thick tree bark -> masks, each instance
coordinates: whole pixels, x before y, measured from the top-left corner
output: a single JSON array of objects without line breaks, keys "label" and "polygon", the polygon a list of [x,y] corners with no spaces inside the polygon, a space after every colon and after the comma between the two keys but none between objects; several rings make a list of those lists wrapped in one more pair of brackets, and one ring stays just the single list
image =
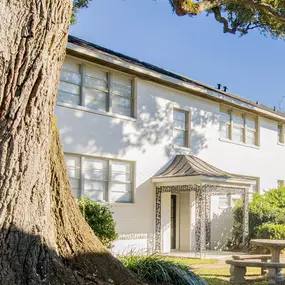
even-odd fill
[{"label": "thick tree bark", "polygon": [[71,12],[72,0],[0,0],[0,164],[0,285],[37,284],[139,284],[135,278],[105,249],[85,222],[78,210],[71,192],[60,142],[53,117],[60,69],[64,58]]}]

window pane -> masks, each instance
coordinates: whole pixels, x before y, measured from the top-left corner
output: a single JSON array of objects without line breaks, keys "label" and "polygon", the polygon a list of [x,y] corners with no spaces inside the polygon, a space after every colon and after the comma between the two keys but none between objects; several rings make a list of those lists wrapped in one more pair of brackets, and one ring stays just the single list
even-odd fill
[{"label": "window pane", "polygon": [[178,145],[179,146],[184,146],[182,147],[186,146],[185,133],[185,131],[176,129],[174,129],[174,144]]},{"label": "window pane", "polygon": [[233,123],[233,124],[241,127],[244,127],[244,119],[242,115],[235,114],[234,113],[232,117]]},{"label": "window pane", "polygon": [[[111,202],[131,202],[132,200],[132,165],[131,163],[116,161],[112,161],[111,164],[111,177],[112,181],[110,187],[111,192],[111,196],[110,198]],[[124,182],[127,181],[130,183],[117,183],[114,181],[120,181]]]},{"label": "window pane", "polygon": [[108,88],[108,86],[107,81],[96,79],[98,78],[94,78],[86,76],[85,81],[85,83],[86,87],[96,89],[107,92]]},{"label": "window pane", "polygon": [[246,139],[246,143],[248,144],[255,145],[256,143],[256,132],[249,129],[247,129]]},{"label": "window pane", "polygon": [[74,105],[79,105],[80,103],[80,92],[81,88],[80,87],[81,81],[80,64],[76,62],[77,61],[70,58],[66,58],[60,75],[60,80],[58,91],[58,99],[57,97],[58,102],[62,103],[66,103]]},{"label": "window pane", "polygon": [[220,137],[223,138],[229,139],[230,137],[230,127],[229,125],[222,122],[220,122]]},{"label": "window pane", "polygon": [[125,107],[126,106],[119,105],[115,103],[115,104],[112,105],[112,112],[118,114],[130,117],[131,115],[131,108]]},{"label": "window pane", "polygon": [[95,191],[89,190],[84,192],[84,196],[92,200],[99,201],[105,200],[105,192],[103,191]]},{"label": "window pane", "polygon": [[73,105],[79,105],[80,103],[80,96],[78,95],[76,95],[60,91],[58,91],[58,95],[57,100],[59,103],[67,103]]},{"label": "window pane", "polygon": [[80,63],[76,62],[78,61],[72,58],[66,57],[64,61],[63,67],[63,71],[64,70],[76,73],[80,73]]},{"label": "window pane", "polygon": [[121,106],[127,108],[131,108],[131,100],[123,97],[117,96],[113,96],[112,101],[113,106],[117,106],[119,107]]},{"label": "window pane", "polygon": [[174,115],[174,121],[177,120],[184,122],[186,122],[186,112],[179,110],[174,109],[173,113]]},{"label": "window pane", "polygon": [[[100,179],[101,180],[107,180],[107,161],[93,158],[85,158],[84,163],[84,177],[87,179],[91,179],[96,180]],[[97,177],[102,177],[100,178],[95,178]]]},{"label": "window pane", "polygon": [[244,142],[243,135],[244,137],[243,130],[245,129],[235,126],[233,126],[233,140],[239,142]]},{"label": "window pane", "polygon": [[131,192],[131,184],[129,183],[116,183],[112,182],[111,189],[112,192]]},{"label": "window pane", "polygon": [[225,123],[230,124],[230,114],[228,113],[220,112],[220,122],[224,122]]},{"label": "window pane", "polygon": [[69,155],[65,155],[65,159],[70,183],[72,188],[73,193],[77,199],[80,198],[80,157],[76,156]]},{"label": "window pane", "polygon": [[284,141],[283,135],[284,136],[282,132],[283,132],[283,128],[281,124],[278,124],[278,142],[283,143]]},{"label": "window pane", "polygon": [[106,189],[106,182],[97,181],[85,179],[84,182],[84,194],[90,191],[105,191]]},{"label": "window pane", "polygon": [[113,92],[115,95],[119,95],[124,97],[131,98],[132,96],[132,80],[129,78],[125,76],[117,74],[114,74],[112,77],[112,84],[113,82],[112,88]]},{"label": "window pane", "polygon": [[130,163],[117,162],[113,161],[112,160],[111,170],[111,174],[112,180],[121,181],[130,181],[132,180],[131,165]]},{"label": "window pane", "polygon": [[112,161],[112,171],[129,172],[127,173],[131,172],[131,163],[120,162],[116,161]]},{"label": "window pane", "polygon": [[184,121],[174,120],[174,127],[177,128],[185,130],[186,128],[186,122]]},{"label": "window pane", "polygon": [[63,69],[60,75],[60,80],[63,81],[69,82],[72,83],[79,85],[80,85],[81,81],[81,75],[80,73],[76,73],[66,70]]},{"label": "window pane", "polygon": [[64,82],[60,82],[59,85],[59,91],[62,91],[66,93],[70,93],[72,94],[79,95],[80,93],[80,86],[73,84]]},{"label": "window pane", "polygon": [[249,116],[246,117],[246,122],[247,128],[253,129],[256,130],[256,120],[253,118]]},{"label": "window pane", "polygon": [[129,203],[133,202],[132,201],[132,196],[131,192],[113,192],[111,193],[110,202],[112,202]]},{"label": "window pane", "polygon": [[106,111],[107,103],[107,94],[103,92],[92,89],[85,89],[85,106],[93,109]]},{"label": "window pane", "polygon": [[106,71],[102,70],[98,67],[98,68],[93,66],[87,65],[86,66],[86,77],[97,79],[103,81],[107,81],[107,76],[108,76]]},{"label": "window pane", "polygon": [[229,199],[228,195],[219,195],[219,207],[224,208],[231,206],[229,204]]}]

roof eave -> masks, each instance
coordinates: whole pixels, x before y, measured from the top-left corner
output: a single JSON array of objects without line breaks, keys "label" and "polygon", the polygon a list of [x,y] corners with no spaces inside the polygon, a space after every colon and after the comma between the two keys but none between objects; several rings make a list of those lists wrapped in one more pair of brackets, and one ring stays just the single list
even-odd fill
[{"label": "roof eave", "polygon": [[158,82],[166,82],[174,88],[178,88],[179,90],[190,91],[191,95],[202,96],[210,100],[237,106],[250,111],[261,115],[265,117],[279,121],[285,122],[285,114],[276,112],[266,107],[262,107],[246,99],[241,98],[235,95],[217,90],[204,84],[192,83],[177,79],[146,68],[146,67],[136,65],[135,63],[131,63],[116,56],[94,49],[89,49],[74,43],[68,42],[67,47],[67,53],[80,55],[84,57],[92,58],[95,62],[107,65],[112,68],[118,67],[132,73],[137,75],[140,74]]}]

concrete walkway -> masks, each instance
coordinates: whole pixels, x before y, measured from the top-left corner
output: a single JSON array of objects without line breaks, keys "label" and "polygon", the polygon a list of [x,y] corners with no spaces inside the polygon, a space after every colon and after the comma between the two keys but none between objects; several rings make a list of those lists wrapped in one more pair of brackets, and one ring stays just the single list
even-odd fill
[{"label": "concrete walkway", "polygon": [[238,252],[222,251],[217,251],[211,250],[204,253],[183,251],[173,251],[170,253],[164,255],[176,257],[191,258],[210,259],[216,259],[223,260],[232,259],[232,255],[245,255],[249,253]]}]

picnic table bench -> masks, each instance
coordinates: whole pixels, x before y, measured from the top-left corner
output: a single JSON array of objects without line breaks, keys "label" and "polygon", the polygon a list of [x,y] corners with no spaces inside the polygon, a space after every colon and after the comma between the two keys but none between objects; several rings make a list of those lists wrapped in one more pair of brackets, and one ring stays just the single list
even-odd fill
[{"label": "picnic table bench", "polygon": [[[231,257],[235,260],[251,260],[258,259],[262,261],[260,262],[268,262],[266,261],[271,260],[271,255],[269,254],[256,254],[254,255],[234,255]],[[266,268],[261,267],[261,275],[265,275],[266,273]]]},{"label": "picnic table bench", "polygon": [[230,270],[231,277],[230,278],[230,282],[236,284],[244,284],[246,281],[245,276],[247,267],[252,267],[269,268],[271,269],[268,274],[267,276],[268,282],[268,284],[273,285],[277,284],[276,275],[278,269],[285,268],[285,263],[271,262],[263,262],[247,260],[226,260],[227,264],[231,265]]}]

